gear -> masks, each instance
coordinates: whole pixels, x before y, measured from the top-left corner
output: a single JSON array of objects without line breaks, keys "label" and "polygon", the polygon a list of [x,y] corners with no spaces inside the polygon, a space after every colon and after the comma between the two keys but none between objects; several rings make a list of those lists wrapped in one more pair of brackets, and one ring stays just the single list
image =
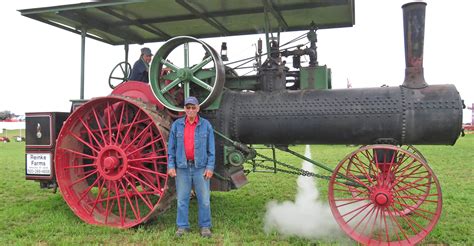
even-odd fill
[{"label": "gear", "polygon": [[244,155],[241,151],[237,150],[233,150],[235,151],[230,152],[227,157],[230,164],[234,166],[240,166],[244,163],[245,159]]}]

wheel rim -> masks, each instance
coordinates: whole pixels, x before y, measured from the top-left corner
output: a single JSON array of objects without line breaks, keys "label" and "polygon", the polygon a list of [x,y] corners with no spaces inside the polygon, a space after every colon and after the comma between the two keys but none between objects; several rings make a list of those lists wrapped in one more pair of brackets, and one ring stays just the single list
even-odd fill
[{"label": "wheel rim", "polygon": [[410,152],[419,157],[427,163],[428,163],[428,162],[422,153],[417,148],[412,145],[403,145],[405,146],[401,146],[401,148],[406,150]]},{"label": "wheel rim", "polygon": [[113,68],[109,76],[109,88],[114,89],[119,85],[124,82],[127,81],[131,72],[131,65],[127,62],[120,62]]},{"label": "wheel rim", "polygon": [[[194,96],[198,98],[202,108],[209,106],[221,93],[223,88],[225,76],[225,71],[223,63],[220,57],[214,49],[205,43],[193,37],[182,36],[171,39],[164,44],[158,51],[154,57],[150,69],[150,85],[155,96],[164,106],[171,110],[180,112],[184,111],[183,107],[185,97]],[[166,69],[170,69],[170,73],[162,73]]]},{"label": "wheel rim", "polygon": [[[364,244],[402,244],[413,245],[424,239],[434,227],[439,219],[442,207],[442,197],[441,190],[438,180],[423,158],[399,147],[387,145],[373,145],[363,147],[350,154],[338,164],[330,180],[328,193],[331,210],[341,228],[353,239]],[[339,177],[346,176],[351,182]]]},{"label": "wheel rim", "polygon": [[161,125],[169,125],[169,120],[162,116],[147,110],[145,104],[135,101],[118,97],[106,97],[93,100],[83,105],[72,114],[64,124],[57,141],[55,160],[57,181],[64,198],[75,214],[87,223],[123,228],[133,227],[146,221],[169,207],[171,201],[174,197],[174,192],[168,185],[168,176],[166,172],[167,155],[166,142],[168,135],[168,130]]}]

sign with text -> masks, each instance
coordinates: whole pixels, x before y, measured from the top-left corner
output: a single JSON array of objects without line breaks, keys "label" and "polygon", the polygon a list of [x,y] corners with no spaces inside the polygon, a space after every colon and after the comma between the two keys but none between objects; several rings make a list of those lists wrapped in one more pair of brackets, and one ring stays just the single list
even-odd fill
[{"label": "sign with text", "polygon": [[52,165],[51,158],[52,154],[50,153],[26,153],[26,175],[31,175],[50,176],[51,174]]}]

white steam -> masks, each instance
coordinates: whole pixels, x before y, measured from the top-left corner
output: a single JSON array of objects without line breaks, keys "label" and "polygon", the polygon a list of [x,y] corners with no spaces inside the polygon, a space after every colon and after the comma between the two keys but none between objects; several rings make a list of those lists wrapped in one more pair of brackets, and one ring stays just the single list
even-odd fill
[{"label": "white steam", "polygon": [[[275,231],[286,236],[297,236],[310,239],[329,238],[333,238],[343,235],[330,210],[328,202],[319,200],[319,193],[314,178],[312,177],[299,176],[297,182],[298,188],[296,197],[294,202],[290,201],[285,201],[281,203],[274,201],[270,201],[267,205],[267,212],[265,218],[265,231],[268,233]],[[310,172],[314,172],[313,164],[305,161],[302,164],[302,168]],[[306,157],[311,158],[310,148],[307,144],[305,152]]]}]

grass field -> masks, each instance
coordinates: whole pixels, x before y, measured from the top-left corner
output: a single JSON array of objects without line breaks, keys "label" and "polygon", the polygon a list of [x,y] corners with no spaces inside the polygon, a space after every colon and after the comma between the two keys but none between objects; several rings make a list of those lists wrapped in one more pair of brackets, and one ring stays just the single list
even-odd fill
[{"label": "grass field", "polygon": [[[285,237],[276,233],[266,234],[263,229],[266,204],[272,200],[281,201],[294,199],[296,190],[296,176],[284,174],[254,173],[249,174],[250,183],[238,190],[227,192],[212,192],[213,228],[214,236],[210,239],[201,239],[198,235],[198,229],[193,226],[193,233],[179,239],[174,238],[176,206],[174,205],[168,212],[149,223],[134,229],[123,230],[87,225],[73,214],[59,193],[54,194],[49,190],[41,190],[38,183],[24,179],[24,142],[11,142],[5,144],[0,142],[0,166],[3,170],[0,174],[0,245],[65,245],[88,244],[133,244],[137,245],[158,244],[194,244],[230,245],[237,244],[249,245],[328,244],[356,244],[347,238],[317,241],[294,237]],[[429,244],[474,245],[474,229],[472,217],[474,213],[474,183],[473,179],[474,155],[474,134],[459,139],[455,146],[417,146],[428,160],[441,183],[443,194],[443,213],[439,223],[423,243]],[[311,147],[313,159],[334,166],[345,156],[357,147],[316,145]],[[326,199],[328,181],[318,180],[322,198]],[[190,217],[192,225],[196,225],[196,202],[192,201]],[[281,154],[281,160],[299,165],[301,160]],[[304,146],[297,146],[292,148],[300,153],[304,153]]]}]

